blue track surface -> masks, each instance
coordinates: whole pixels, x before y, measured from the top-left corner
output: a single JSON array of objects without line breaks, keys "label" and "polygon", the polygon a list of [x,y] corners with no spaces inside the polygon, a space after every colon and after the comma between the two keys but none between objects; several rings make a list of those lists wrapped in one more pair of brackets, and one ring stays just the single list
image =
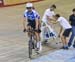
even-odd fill
[{"label": "blue track surface", "polygon": [[49,54],[36,59],[32,60],[32,62],[75,62],[75,49],[70,49],[68,50],[58,50],[54,52]]}]

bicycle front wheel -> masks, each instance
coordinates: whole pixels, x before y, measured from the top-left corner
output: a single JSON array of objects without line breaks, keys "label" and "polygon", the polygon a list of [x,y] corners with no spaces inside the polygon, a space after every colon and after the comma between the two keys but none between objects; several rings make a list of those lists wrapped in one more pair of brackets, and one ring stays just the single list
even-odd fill
[{"label": "bicycle front wheel", "polygon": [[33,45],[32,42],[34,41],[30,40],[29,41],[29,49],[28,47],[29,51],[29,58],[31,58],[32,54]]}]

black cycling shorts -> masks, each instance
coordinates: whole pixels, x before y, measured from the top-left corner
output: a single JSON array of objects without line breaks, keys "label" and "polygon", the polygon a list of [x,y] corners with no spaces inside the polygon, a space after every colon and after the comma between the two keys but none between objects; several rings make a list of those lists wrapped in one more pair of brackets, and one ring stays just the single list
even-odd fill
[{"label": "black cycling shorts", "polygon": [[[28,25],[26,26],[30,26],[34,31],[36,28],[36,24],[35,20],[28,20]],[[39,25],[38,28],[37,32],[40,33],[41,31]]]},{"label": "black cycling shorts", "polygon": [[64,33],[63,31],[63,36],[68,37],[69,37],[70,31],[71,33],[71,28],[69,29],[65,29]]},{"label": "black cycling shorts", "polygon": [[26,26],[31,26],[31,28],[35,29],[36,28],[36,24],[35,20],[28,20],[28,25]]}]

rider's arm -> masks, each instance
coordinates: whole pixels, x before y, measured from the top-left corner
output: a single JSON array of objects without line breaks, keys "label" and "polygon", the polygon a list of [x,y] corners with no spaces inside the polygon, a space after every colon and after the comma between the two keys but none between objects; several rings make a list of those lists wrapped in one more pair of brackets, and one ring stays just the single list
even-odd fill
[{"label": "rider's arm", "polygon": [[56,20],[52,20],[51,23],[56,24],[57,24],[57,21]]},{"label": "rider's arm", "polygon": [[72,16],[69,16],[69,22],[71,25],[72,17]]},{"label": "rider's arm", "polygon": [[47,15],[47,20],[53,20],[53,18],[48,16]]},{"label": "rider's arm", "polygon": [[23,28],[25,29],[26,24],[25,26],[25,20],[26,18],[24,16],[23,20],[24,18],[23,23]]},{"label": "rider's arm", "polygon": [[25,10],[23,17],[23,28],[26,29],[27,29],[27,10]]},{"label": "rider's arm", "polygon": [[27,28],[27,18],[25,17],[23,17],[23,26],[24,32]]},{"label": "rider's arm", "polygon": [[36,29],[38,29],[41,23],[40,22],[40,17],[39,13],[35,11],[35,15],[36,25]]},{"label": "rider's arm", "polygon": [[48,21],[47,22],[50,26],[51,24],[51,20],[49,16],[46,16]]},{"label": "rider's arm", "polygon": [[49,18],[51,17],[47,16],[48,23],[56,24],[57,22],[53,17]]}]

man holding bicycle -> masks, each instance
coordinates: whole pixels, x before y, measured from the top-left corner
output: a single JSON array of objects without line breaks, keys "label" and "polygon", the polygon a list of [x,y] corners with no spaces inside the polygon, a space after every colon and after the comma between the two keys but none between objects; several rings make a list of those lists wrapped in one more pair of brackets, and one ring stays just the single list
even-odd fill
[{"label": "man holding bicycle", "polygon": [[[68,49],[67,39],[69,36],[72,29],[72,27],[69,23],[64,17],[60,16],[60,14],[56,14],[54,17],[56,20],[56,24],[58,22],[60,25],[60,29],[58,37],[60,37],[62,41],[63,45],[62,49]],[[64,33],[63,31],[64,29]]]},{"label": "man holding bicycle", "polygon": [[[39,28],[40,24],[39,21],[40,17],[38,13],[38,12],[33,9],[33,4],[31,3],[27,3],[26,5],[26,9],[24,13],[24,22],[23,23],[24,27],[24,31],[27,30],[31,29],[36,30],[35,33],[37,43],[36,47],[37,45],[37,51],[40,51],[41,49],[40,34],[40,29]],[[29,37],[29,32],[28,35]],[[26,26],[26,24],[27,24],[27,25]]]},{"label": "man holding bicycle", "polygon": [[52,25],[54,25],[50,22],[53,20],[53,17],[55,14],[54,10],[56,9],[56,5],[54,4],[50,6],[51,7],[45,10],[47,11],[45,11],[43,16],[42,19],[42,29],[41,27],[42,33],[41,31],[42,35],[43,36],[40,36],[44,38],[44,43],[47,43],[47,39],[45,39],[43,34],[45,32],[43,31],[47,29],[44,28],[48,27],[51,32],[53,32]]}]

